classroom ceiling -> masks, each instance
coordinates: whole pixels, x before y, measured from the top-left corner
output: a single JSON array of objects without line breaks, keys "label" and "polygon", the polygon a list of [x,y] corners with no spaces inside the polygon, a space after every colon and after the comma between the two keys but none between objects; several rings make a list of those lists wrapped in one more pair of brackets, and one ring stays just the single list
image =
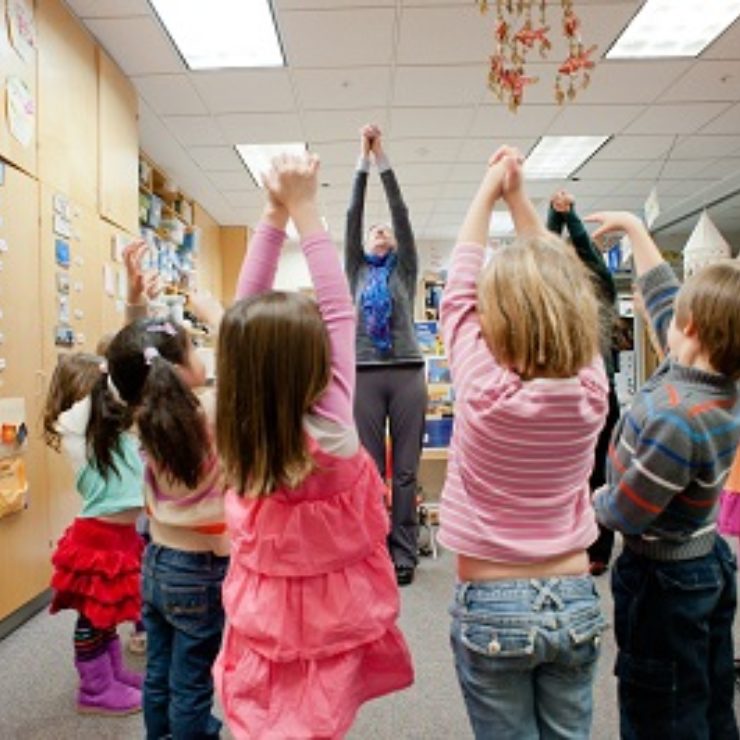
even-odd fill
[{"label": "classroom ceiling", "polygon": [[[553,97],[554,62],[530,65],[541,82],[527,89],[524,106],[514,115],[486,87],[493,15],[480,15],[473,0],[274,0],[273,6],[287,62],[285,69],[189,72],[146,0],[66,0],[70,6],[131,79],[139,93],[141,146],[222,224],[255,224],[264,199],[234,149],[235,144],[304,141],[322,157],[322,201],[331,231],[340,240],[362,123],[375,122],[382,128],[420,243],[445,243],[454,238],[489,154],[504,141],[529,152],[541,135],[610,135],[610,141],[568,181],[532,181],[528,190],[542,205],[549,194],[563,185],[575,194],[579,211],[622,209],[638,211],[656,183],[664,225],[740,187],[740,22],[736,22],[697,58],[637,62],[600,59],[591,84],[575,101],[559,108]],[[636,0],[575,0],[587,44],[595,43],[602,57],[642,4]],[[717,209],[719,228],[729,234],[740,234],[740,208]],[[387,215],[380,188],[375,181],[369,192],[367,218],[382,219]],[[555,46],[550,58],[565,57],[564,47]]]}]

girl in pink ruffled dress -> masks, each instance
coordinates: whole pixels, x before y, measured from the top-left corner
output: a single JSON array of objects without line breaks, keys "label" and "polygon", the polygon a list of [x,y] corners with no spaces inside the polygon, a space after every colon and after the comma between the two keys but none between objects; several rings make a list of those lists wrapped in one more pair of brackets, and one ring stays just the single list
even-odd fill
[{"label": "girl in pink ruffled dress", "polygon": [[[347,732],[362,702],[411,685],[414,673],[405,641],[396,624],[400,606],[394,570],[387,551],[388,517],[383,505],[384,488],[373,461],[359,444],[353,419],[355,311],[335,248],[321,223],[316,204],[318,159],[285,157],[277,158],[265,179],[268,203],[241,270],[237,295],[248,296],[228,309],[221,326],[218,353],[217,443],[231,486],[226,498],[226,516],[231,538],[231,562],[222,593],[227,620],[222,648],[213,672],[229,728],[237,738],[341,738]],[[303,294],[271,291],[288,216],[296,224],[315,290],[317,304]]]}]

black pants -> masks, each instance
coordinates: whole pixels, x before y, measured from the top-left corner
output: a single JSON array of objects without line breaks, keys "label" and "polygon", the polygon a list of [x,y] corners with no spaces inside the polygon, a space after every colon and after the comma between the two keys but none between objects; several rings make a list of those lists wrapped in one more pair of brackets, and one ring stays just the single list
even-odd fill
[{"label": "black pants", "polygon": [[[620,416],[619,403],[613,383],[610,381],[609,386],[607,418],[598,438],[594,458],[594,465],[589,482],[591,491],[595,491],[606,482],[606,469],[608,450],[613,430]],[[609,564],[614,542],[614,532],[599,524],[599,535],[597,539],[588,549],[589,561]]]},{"label": "black pants", "polygon": [[393,457],[391,530],[388,539],[389,551],[395,566],[415,566],[417,562],[417,514],[416,509],[417,475],[422,445],[427,396],[423,365],[384,365],[358,368],[355,403],[355,415],[360,441],[374,459],[381,477],[386,478],[386,419],[389,423]]}]

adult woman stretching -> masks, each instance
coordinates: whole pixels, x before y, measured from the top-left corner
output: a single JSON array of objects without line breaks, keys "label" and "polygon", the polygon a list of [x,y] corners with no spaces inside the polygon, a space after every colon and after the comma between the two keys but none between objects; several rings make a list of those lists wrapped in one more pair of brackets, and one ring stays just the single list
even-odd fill
[{"label": "adult woman stretching", "polygon": [[[414,331],[413,312],[418,273],[418,259],[414,237],[408,215],[396,178],[382,147],[380,129],[368,124],[361,131],[361,155],[356,172],[347,216],[345,246],[345,268],[358,315],[356,346],[357,374],[355,417],[361,442],[373,458],[382,477],[386,474],[385,438],[388,419],[392,444],[392,517],[388,544],[399,586],[412,583],[417,562],[417,527],[416,504],[417,472],[420,457],[427,397],[423,362]],[[378,168],[391,215],[392,225],[378,224],[371,226],[363,245],[363,213],[371,153]]]}]

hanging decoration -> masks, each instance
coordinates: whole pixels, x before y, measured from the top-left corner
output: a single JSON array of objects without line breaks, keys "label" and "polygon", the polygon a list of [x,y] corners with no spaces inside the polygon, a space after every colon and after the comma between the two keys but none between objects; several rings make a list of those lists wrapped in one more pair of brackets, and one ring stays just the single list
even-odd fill
[{"label": "hanging decoration", "polygon": [[[495,0],[496,25],[494,30],[495,52],[491,57],[489,76],[489,87],[500,100],[507,103],[510,110],[516,112],[523,100],[526,87],[539,81],[538,77],[528,75],[524,69],[531,53],[536,49],[541,59],[546,59],[552,48],[550,37],[551,26],[547,24],[548,0]],[[568,46],[568,55],[559,65],[554,84],[554,99],[561,104],[576,97],[578,90],[586,88],[590,81],[590,73],[596,64],[592,57],[597,47],[584,45],[581,35],[581,22],[574,9],[574,0],[558,0],[562,15],[560,26]],[[482,13],[486,13],[495,4],[487,0],[476,0]]]}]

